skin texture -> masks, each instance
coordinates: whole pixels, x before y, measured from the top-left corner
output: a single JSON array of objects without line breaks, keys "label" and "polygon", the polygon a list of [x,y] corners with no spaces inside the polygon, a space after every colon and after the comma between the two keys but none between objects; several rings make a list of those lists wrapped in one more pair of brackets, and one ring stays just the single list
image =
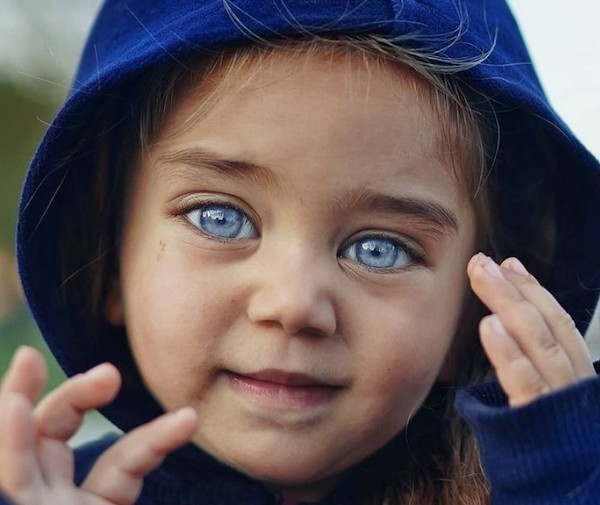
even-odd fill
[{"label": "skin texture", "polygon": [[[157,466],[166,453],[190,439],[221,460],[279,490],[288,499],[314,500],[326,494],[342,472],[379,448],[402,429],[440,374],[446,374],[445,358],[452,341],[468,283],[493,313],[480,324],[481,341],[513,406],[517,407],[593,374],[588,353],[571,320],[551,296],[512,258],[499,266],[483,255],[474,256],[475,216],[465,192],[438,151],[436,121],[403,76],[344,62],[310,60],[299,68],[279,58],[266,69],[257,71],[238,92],[220,100],[214,112],[198,122],[188,121],[203,96],[193,87],[181,95],[156,143],[141,158],[138,174],[129,194],[119,282],[106,310],[112,323],[126,325],[136,361],[149,388],[169,412],[188,407],[127,435],[99,461],[81,490],[72,486],[72,462],[65,442],[79,426],[83,412],[111,401],[119,386],[118,372],[108,364],[70,380],[33,408],[45,380],[43,360],[29,349],[18,352],[0,391],[0,488],[22,505],[58,503],[134,503],[144,475]],[[383,237],[402,242],[416,254],[399,254],[395,268],[366,266],[356,254],[364,244],[370,262],[368,239]],[[207,233],[201,220],[224,212],[223,203],[247,215],[238,238],[224,240]],[[414,202],[434,202],[454,215],[455,227],[436,214],[414,214]],[[367,205],[367,192],[406,199],[401,205]],[[206,152],[228,162],[217,170]]]},{"label": "skin texture", "polygon": [[[190,405],[198,412],[199,428],[193,440],[217,458],[300,499],[318,499],[343,471],[373,453],[401,430],[424,399],[441,370],[457,324],[467,281],[464,271],[474,248],[475,216],[468,199],[449,166],[439,157],[434,117],[406,80],[386,70],[371,69],[370,75],[360,63],[308,61],[302,67],[277,58],[254,75],[239,92],[221,99],[216,112],[186,128],[186,121],[203,98],[199,89],[184,92],[160,137],[143,158],[132,192],[121,257],[121,300],[133,353],[148,387],[168,410]],[[257,401],[231,383],[231,372],[245,376],[267,370],[308,375],[331,386],[332,397],[315,405],[298,405],[284,389],[278,399]],[[192,209],[206,202],[221,202],[241,208],[255,224],[255,236],[221,242],[202,233]],[[383,234],[412,245],[422,259],[409,258],[399,266],[376,271],[342,254],[359,237]],[[431,218],[366,205],[367,193],[436,203],[455,215],[456,227],[435,225]],[[254,165],[233,169],[210,170],[206,155],[199,161],[189,152],[200,149],[220,159]],[[444,304],[439,302],[439,293],[446,293]]]}]

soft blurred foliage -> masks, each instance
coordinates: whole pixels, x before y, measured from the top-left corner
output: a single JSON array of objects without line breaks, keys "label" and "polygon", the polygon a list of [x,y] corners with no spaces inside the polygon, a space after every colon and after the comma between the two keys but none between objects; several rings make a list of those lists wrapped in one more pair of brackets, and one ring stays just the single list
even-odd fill
[{"label": "soft blurred foliage", "polygon": [[[54,93],[45,94],[38,91],[32,86],[27,86],[12,78],[9,72],[0,73],[0,370],[4,370],[10,355],[18,345],[27,343],[43,349],[36,327],[30,320],[22,300],[13,251],[18,202],[22,180],[32,153],[59,103],[60,98]],[[51,373],[53,377],[59,375],[54,365]]]},{"label": "soft blurred foliage", "polygon": [[59,103],[56,93],[45,94],[37,91],[35,87],[25,85],[6,72],[0,76],[0,251],[1,256],[0,261],[0,370],[5,370],[15,348],[23,344],[32,345],[40,349],[48,356],[50,363],[50,384],[55,384],[62,376],[40,339],[37,329],[26,310],[22,300],[16,274],[16,266],[13,255],[15,229],[19,196],[23,177],[31,155]]},{"label": "soft blurred foliage", "polygon": [[77,57],[94,14],[100,4],[100,0],[0,0],[0,374],[5,370],[15,348],[22,344],[34,345],[48,357],[50,368],[50,387],[62,378],[62,374],[48,352],[22,300],[14,256],[14,240],[17,211],[21,185],[29,161],[40,139],[62,101],[74,72]]},{"label": "soft blurred foliage", "polygon": [[17,203],[24,172],[32,152],[46,127],[46,123],[51,117],[57,105],[56,98],[33,93],[16,82],[0,82],[0,169],[2,173],[0,181],[0,213],[2,226],[0,228],[0,248],[7,250],[13,250]]},{"label": "soft blurred foliage", "polygon": [[99,4],[99,0],[0,0],[0,250],[12,250],[16,215],[16,207],[23,175],[32,152],[63,98],[75,69],[76,60],[93,15]]},{"label": "soft blurred foliage", "polygon": [[[64,377],[43,341],[22,299],[14,255],[14,235],[20,189],[28,163],[40,139],[67,92],[83,42],[100,0],[0,0],[0,376],[4,373],[16,347],[25,344],[36,347],[46,356],[49,367],[49,379],[46,390],[54,388]],[[72,442],[76,445],[110,428],[97,414],[90,414],[80,432]]]}]

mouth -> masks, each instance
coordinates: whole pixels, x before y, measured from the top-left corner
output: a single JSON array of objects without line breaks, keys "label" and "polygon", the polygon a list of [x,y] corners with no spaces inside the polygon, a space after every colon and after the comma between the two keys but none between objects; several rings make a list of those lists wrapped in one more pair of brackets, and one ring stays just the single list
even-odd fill
[{"label": "mouth", "polygon": [[250,402],[264,408],[271,410],[304,410],[323,405],[332,401],[342,390],[343,386],[330,380],[320,378],[307,374],[270,369],[249,373],[238,373],[227,371],[226,375],[233,390]]}]

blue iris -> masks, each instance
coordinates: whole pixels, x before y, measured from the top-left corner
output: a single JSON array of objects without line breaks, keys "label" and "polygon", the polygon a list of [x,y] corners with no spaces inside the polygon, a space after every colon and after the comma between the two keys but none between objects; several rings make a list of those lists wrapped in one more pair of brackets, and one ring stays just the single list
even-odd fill
[{"label": "blue iris", "polygon": [[230,240],[252,238],[256,238],[256,231],[254,225],[245,213],[236,208],[221,204],[207,204],[191,211],[187,213],[188,219],[205,234],[216,238]]},{"label": "blue iris", "polygon": [[414,260],[413,256],[406,246],[404,246],[397,241],[390,238],[382,237],[363,237],[350,244],[341,252],[341,256],[355,261],[370,268],[377,269],[384,269],[401,268],[406,266]]}]

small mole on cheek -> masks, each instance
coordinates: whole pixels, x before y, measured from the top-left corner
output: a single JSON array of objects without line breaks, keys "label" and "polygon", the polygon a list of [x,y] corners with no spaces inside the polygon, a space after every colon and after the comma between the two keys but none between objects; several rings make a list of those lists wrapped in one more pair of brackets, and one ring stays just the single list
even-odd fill
[{"label": "small mole on cheek", "polygon": [[166,246],[166,242],[165,242],[162,240],[160,240],[159,243],[160,248],[158,253],[156,257],[157,262],[161,260],[160,259],[165,250]]}]

